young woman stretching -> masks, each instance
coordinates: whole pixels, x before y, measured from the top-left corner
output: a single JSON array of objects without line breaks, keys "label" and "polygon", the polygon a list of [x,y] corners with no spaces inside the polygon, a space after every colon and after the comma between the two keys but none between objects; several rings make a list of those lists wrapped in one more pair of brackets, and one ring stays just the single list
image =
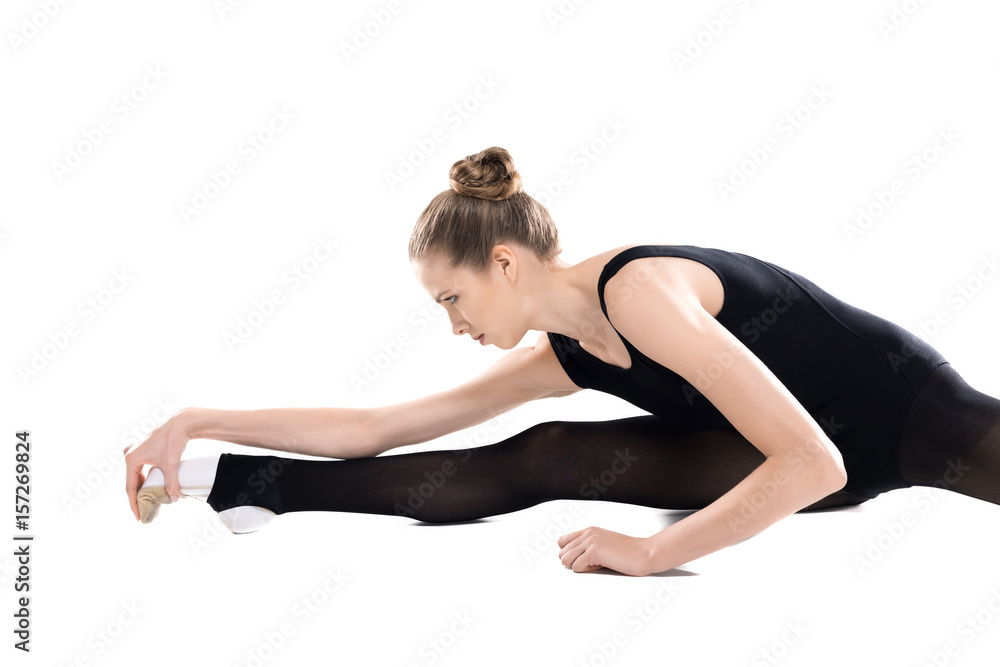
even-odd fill
[{"label": "young woman stretching", "polygon": [[[404,515],[423,522],[454,522],[511,512],[554,499],[599,499],[661,508],[699,510],[650,537],[633,537],[590,526],[559,539],[561,563],[579,573],[604,567],[635,576],[664,571],[745,539],[797,511],[859,504],[886,491],[918,485],[937,486],[1000,505],[1000,401],[971,388],[936,350],[905,329],[841,301],[798,274],[740,253],[692,246],[664,244],[621,246],[573,265],[561,261],[557,232],[546,208],[524,192],[508,151],[494,146],[452,165],[449,189],[436,196],[418,218],[408,249],[419,282],[447,311],[455,334],[512,350],[529,330],[543,332],[533,347],[518,347],[477,377],[453,389],[396,405],[362,409],[181,410],[126,456],[126,488],[135,518],[151,522],[160,505],[186,495],[204,498],[233,532],[254,531],[279,513],[301,511],[338,511]],[[394,447],[423,442],[475,425],[531,400],[570,395],[585,387],[617,395],[651,414],[607,421],[541,423],[497,443],[481,447],[379,456]],[[231,454],[179,460],[190,438],[207,438],[342,461]]]}]

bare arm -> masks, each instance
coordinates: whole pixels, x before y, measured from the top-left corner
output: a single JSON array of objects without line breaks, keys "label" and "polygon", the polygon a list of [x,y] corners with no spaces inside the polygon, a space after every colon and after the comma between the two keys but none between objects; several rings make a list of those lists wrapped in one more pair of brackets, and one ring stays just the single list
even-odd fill
[{"label": "bare arm", "polygon": [[569,395],[582,389],[571,382],[552,351],[546,334],[542,332],[534,347],[517,347],[477,376],[462,384],[450,389],[403,403],[373,408],[367,432],[369,447],[378,454],[394,447],[424,442],[484,422],[524,403],[543,398]]},{"label": "bare arm", "polygon": [[189,439],[205,438],[299,454],[340,458],[351,458],[371,455],[366,432],[372,408],[319,407],[315,408],[275,408],[240,410],[197,408],[186,408],[175,416]]},{"label": "bare arm", "polygon": [[204,438],[307,455],[346,458],[374,456],[396,447],[423,442],[481,423],[526,402],[547,396],[554,381],[545,379],[549,373],[535,348],[522,347],[513,350],[477,376],[453,388],[401,403],[371,408],[341,408],[335,407],[234,410],[187,408],[177,414],[176,419],[189,439]]},{"label": "bare arm", "polygon": [[[841,455],[822,429],[770,370],[701,305],[710,299],[680,271],[654,279],[639,297],[622,301],[614,311],[615,327],[643,353],[682,376],[706,396],[748,440],[764,453],[766,460],[740,483],[712,503],[649,538],[631,538],[596,529],[592,536],[581,530],[561,540],[563,562],[573,560],[574,571],[592,570],[596,562],[619,570],[610,562],[619,562],[628,573],[641,574],[664,571],[736,543],[760,531],[787,516],[842,488],[847,481]],[[602,557],[574,561],[589,550],[606,552]],[[611,279],[629,280],[624,268]],[[715,378],[706,386],[698,380],[699,376]]]}]

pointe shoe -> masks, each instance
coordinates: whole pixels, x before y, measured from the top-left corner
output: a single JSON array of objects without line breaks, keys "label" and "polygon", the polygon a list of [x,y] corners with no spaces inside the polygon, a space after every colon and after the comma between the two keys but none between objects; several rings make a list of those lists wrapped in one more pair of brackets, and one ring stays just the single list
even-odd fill
[{"label": "pointe shoe", "polygon": [[[143,524],[147,524],[153,521],[157,515],[161,504],[170,504],[173,502],[165,490],[165,486],[161,485],[154,485],[152,486],[146,486],[140,489],[137,494],[137,503],[139,512],[140,520]],[[197,494],[184,493],[183,489],[180,493],[180,497],[190,497]],[[194,489],[188,488],[189,491],[201,490],[200,488]],[[201,487],[205,489],[210,489],[210,487]]]}]

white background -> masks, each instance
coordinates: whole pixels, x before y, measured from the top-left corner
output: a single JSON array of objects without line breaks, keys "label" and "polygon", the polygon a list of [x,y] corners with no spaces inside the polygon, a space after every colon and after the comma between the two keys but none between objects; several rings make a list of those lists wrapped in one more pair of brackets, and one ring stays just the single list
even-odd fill
[{"label": "white background", "polygon": [[[3,9],[0,235],[3,326],[2,432],[6,444],[0,486],[11,528],[0,571],[5,664],[125,664],[286,665],[644,664],[863,665],[984,664],[1000,651],[1000,508],[946,492],[895,490],[854,509],[790,517],[743,543],[653,578],[571,573],[558,562],[554,536],[593,524],[633,535],[651,535],[685,514],[602,502],[557,501],[468,525],[430,526],[395,517],[340,513],[286,515],[252,536],[225,534],[211,509],[192,499],[165,508],[153,525],[135,523],[124,494],[122,447],[180,407],[378,406],[456,386],[505,354],[457,337],[413,276],[405,250],[413,222],[433,196],[446,188],[451,163],[494,144],[510,149],[527,191],[549,205],[570,263],[628,243],[689,243],[746,252],[803,274],[837,296],[925,335],[975,388],[1000,397],[1000,359],[995,348],[1000,279],[982,282],[971,300],[954,296],[1000,248],[997,226],[998,6],[991,2],[583,2],[505,2],[246,2],[241,4],[100,2],[58,4],[16,0]],[[32,654],[13,650],[13,442],[21,428],[32,437]],[[490,443],[546,420],[615,418],[641,412],[613,396],[587,392],[521,407],[501,421],[396,452]],[[225,339],[276,288],[286,297],[245,341],[230,347]],[[859,235],[844,231],[896,178],[906,189]],[[718,190],[770,138],[778,148],[726,198]],[[185,455],[261,450],[197,439]],[[231,159],[241,168],[223,188],[209,185]],[[319,237],[339,245],[336,252],[310,265]],[[294,116],[278,133],[264,133],[277,108]],[[186,221],[180,207],[194,205],[196,192],[214,196]],[[394,358],[378,355],[403,332],[411,337]],[[306,264],[314,271],[295,287],[282,276]],[[381,365],[370,384],[355,384],[367,361]],[[338,569],[346,581],[332,594],[323,585]],[[257,135],[266,143],[250,159],[244,142]],[[551,187],[563,170],[572,181],[555,196]],[[907,171],[927,149],[927,170]],[[945,315],[937,331],[925,328],[937,310]],[[386,177],[412,165],[394,185]],[[319,601],[307,615],[301,598]]]}]

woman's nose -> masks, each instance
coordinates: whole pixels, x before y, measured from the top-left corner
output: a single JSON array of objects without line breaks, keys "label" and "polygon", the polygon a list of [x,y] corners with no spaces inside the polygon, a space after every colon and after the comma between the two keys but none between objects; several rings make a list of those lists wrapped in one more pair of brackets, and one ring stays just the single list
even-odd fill
[{"label": "woman's nose", "polygon": [[449,318],[451,321],[453,333],[456,335],[464,335],[468,330],[468,323],[456,315],[449,313]]}]

